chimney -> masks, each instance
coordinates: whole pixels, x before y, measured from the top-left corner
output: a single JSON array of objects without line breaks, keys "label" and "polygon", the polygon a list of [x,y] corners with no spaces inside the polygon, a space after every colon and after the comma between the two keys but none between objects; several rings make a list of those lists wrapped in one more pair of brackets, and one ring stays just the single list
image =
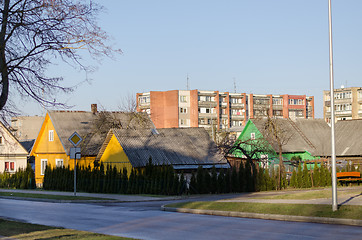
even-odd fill
[{"label": "chimney", "polygon": [[98,113],[97,112],[97,104],[91,104],[91,112],[94,114]]}]

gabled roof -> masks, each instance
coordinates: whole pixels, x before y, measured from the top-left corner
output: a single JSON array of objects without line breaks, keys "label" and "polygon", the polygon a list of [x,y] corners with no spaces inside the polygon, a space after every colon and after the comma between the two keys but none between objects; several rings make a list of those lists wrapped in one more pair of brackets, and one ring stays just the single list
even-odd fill
[{"label": "gabled roof", "polygon": [[69,149],[74,146],[67,139],[76,131],[83,139],[79,147],[81,147],[81,154],[84,156],[96,156],[111,126],[116,126],[122,128],[155,128],[149,117],[144,113],[107,112],[98,112],[94,114],[92,112],[80,111],[48,111],[49,118],[54,126],[55,130],[58,135],[66,153],[69,154]]},{"label": "gabled roof", "polygon": [[338,121],[335,126],[336,134],[335,132],[336,156],[362,156],[362,119],[357,120],[350,120]]},{"label": "gabled roof", "polygon": [[[330,129],[327,123],[320,119],[298,119],[295,121],[288,119],[281,118],[279,119],[273,119],[281,129],[285,132],[285,136],[289,139],[283,147],[283,152],[303,152],[307,151],[313,155],[319,155],[329,149],[325,144],[328,140],[328,136],[330,136]],[[252,121],[262,134],[266,123],[267,119],[254,119],[250,121]],[[276,151],[276,147],[271,144]]]},{"label": "gabled roof", "polygon": [[3,142],[0,146],[0,155],[7,155],[5,156],[14,155],[24,155],[24,156],[28,155],[28,151],[23,147],[17,139],[5,125],[0,121],[0,136],[2,136],[2,140]]},{"label": "gabled roof", "polygon": [[174,169],[196,168],[200,165],[207,165],[211,168],[214,164],[217,167],[228,168],[228,163],[224,156],[219,152],[217,147],[204,128],[166,128],[152,131],[148,129],[111,129],[107,136],[107,138],[103,145],[101,150],[96,159],[100,159],[109,141],[113,134],[121,145],[133,167],[141,167],[146,166],[151,156],[154,165],[173,165]]}]

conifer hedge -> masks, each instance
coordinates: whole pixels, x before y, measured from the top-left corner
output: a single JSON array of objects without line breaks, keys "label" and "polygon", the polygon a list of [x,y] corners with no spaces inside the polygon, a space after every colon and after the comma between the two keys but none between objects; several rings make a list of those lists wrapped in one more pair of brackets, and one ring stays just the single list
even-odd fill
[{"label": "conifer hedge", "polygon": [[6,172],[2,173],[0,173],[0,188],[17,189],[35,189],[36,186],[35,181],[35,176],[34,172],[31,167],[29,163],[26,169],[18,169],[15,173],[11,174]]}]

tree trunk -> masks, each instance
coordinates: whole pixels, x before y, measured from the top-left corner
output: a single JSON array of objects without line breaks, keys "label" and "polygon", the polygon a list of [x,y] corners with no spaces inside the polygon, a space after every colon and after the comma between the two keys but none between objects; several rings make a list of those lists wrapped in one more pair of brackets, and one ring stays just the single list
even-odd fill
[{"label": "tree trunk", "polygon": [[283,167],[284,166],[283,163],[282,151],[282,147],[283,146],[279,145],[279,170],[278,183],[278,187],[280,191],[281,189],[281,183],[282,179]]},{"label": "tree trunk", "polygon": [[1,88],[0,103],[0,109],[1,111],[4,107],[6,103],[8,98],[9,86],[8,71],[6,61],[5,51],[6,45],[5,39],[6,35],[6,32],[8,21],[9,6],[10,0],[5,0],[3,9],[2,14],[2,21],[0,35],[0,62],[1,80],[2,90]]}]

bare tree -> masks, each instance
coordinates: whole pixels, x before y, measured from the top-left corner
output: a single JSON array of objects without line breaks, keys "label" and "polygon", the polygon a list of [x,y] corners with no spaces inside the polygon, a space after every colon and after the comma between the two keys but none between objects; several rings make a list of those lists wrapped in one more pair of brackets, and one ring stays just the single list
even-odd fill
[{"label": "bare tree", "polygon": [[244,155],[247,160],[254,161],[258,161],[258,163],[261,159],[261,155],[267,154],[269,153],[273,153],[273,149],[272,148],[266,139],[262,136],[259,136],[254,139],[249,138],[237,140],[230,149],[228,153],[235,154],[240,153]]},{"label": "bare tree", "polygon": [[281,177],[284,172],[283,153],[283,146],[285,146],[293,136],[293,132],[291,132],[288,128],[286,124],[283,124],[284,121],[279,120],[275,118],[272,118],[268,116],[264,124],[263,129],[261,129],[262,133],[264,137],[269,143],[277,152],[279,157],[279,169],[278,184],[278,188],[281,189]]},{"label": "bare tree", "polygon": [[96,18],[102,7],[96,4],[91,0],[0,0],[1,19],[0,40],[0,62],[1,80],[0,110],[4,109],[9,97],[10,89],[16,91],[23,96],[31,98],[45,106],[66,106],[62,103],[45,99],[43,93],[54,96],[56,92],[70,92],[73,88],[62,86],[62,77],[50,77],[45,74],[45,70],[54,59],[58,58],[71,65],[85,71],[90,71],[91,67],[83,64],[79,49],[86,49],[93,59],[99,60],[104,56],[112,57],[114,53],[122,52],[107,45],[109,38],[107,34],[97,25]]}]

